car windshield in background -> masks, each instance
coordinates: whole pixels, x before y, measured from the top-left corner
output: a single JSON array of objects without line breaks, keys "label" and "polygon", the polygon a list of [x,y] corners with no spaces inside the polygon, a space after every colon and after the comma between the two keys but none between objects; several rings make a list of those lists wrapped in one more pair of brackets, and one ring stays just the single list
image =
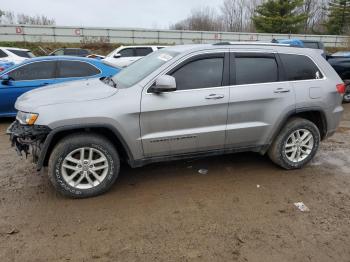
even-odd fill
[{"label": "car windshield in background", "polygon": [[304,47],[307,48],[315,49],[319,49],[319,46],[317,42],[304,42]]},{"label": "car windshield in background", "polygon": [[337,52],[332,55],[332,56],[337,57],[350,57],[350,51],[339,51],[341,52]]},{"label": "car windshield in background", "polygon": [[29,51],[19,50],[9,49],[7,50],[13,53],[18,56],[25,58],[31,58],[36,57]]},{"label": "car windshield in background", "polygon": [[137,83],[157,69],[161,67],[161,66],[175,57],[179,54],[178,52],[161,50],[154,52],[147,56],[137,61],[124,69],[119,73],[113,77],[113,80],[119,85],[127,88],[132,86]]}]

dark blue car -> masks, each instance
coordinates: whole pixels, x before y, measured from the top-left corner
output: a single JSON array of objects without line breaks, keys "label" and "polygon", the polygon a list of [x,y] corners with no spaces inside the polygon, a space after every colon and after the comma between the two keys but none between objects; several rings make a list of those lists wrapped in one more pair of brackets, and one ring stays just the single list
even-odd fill
[{"label": "dark blue car", "polygon": [[14,107],[17,98],[24,93],[33,89],[49,85],[68,81],[92,78],[96,78],[113,76],[120,71],[120,69],[104,63],[99,60],[80,57],[58,56],[51,56],[49,57],[40,57],[27,60],[20,64],[7,69],[0,73],[0,117],[12,117],[16,115],[16,111]]}]

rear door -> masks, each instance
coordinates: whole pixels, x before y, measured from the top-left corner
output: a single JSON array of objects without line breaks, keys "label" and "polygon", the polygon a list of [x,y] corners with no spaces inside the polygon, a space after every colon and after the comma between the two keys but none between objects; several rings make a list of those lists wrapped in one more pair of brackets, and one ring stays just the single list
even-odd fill
[{"label": "rear door", "polygon": [[231,68],[230,73],[231,81],[229,105],[226,144],[226,148],[245,148],[261,146],[268,144],[273,133],[281,122],[284,116],[290,111],[295,110],[295,93],[293,88],[290,83],[285,81],[285,74],[278,55],[272,52],[260,51],[254,52],[232,52],[230,62]]},{"label": "rear door", "polygon": [[1,100],[0,107],[0,114],[14,114],[15,112],[14,105],[18,97],[24,93],[31,90],[35,88],[42,87],[51,84],[55,82],[55,75],[56,61],[38,61],[21,66],[14,69],[7,74],[12,79],[7,83],[2,83],[0,87],[0,96]]},{"label": "rear door", "polygon": [[[286,71],[286,76],[293,86],[295,90],[296,101],[296,105],[297,109],[312,108],[317,108],[324,103],[323,98],[324,100],[325,95],[329,89],[329,83],[326,79],[324,75],[315,63],[310,57],[304,55],[292,54],[280,54],[280,57]],[[328,104],[327,106],[332,106]]]},{"label": "rear door", "polygon": [[145,157],[172,155],[205,151],[211,150],[224,149],[229,93],[228,79],[229,61],[228,55],[223,52],[219,52],[212,54],[198,54],[186,59],[174,68],[169,70],[167,74],[175,77],[178,91],[159,94],[148,93],[147,89],[144,88],[141,105],[141,119],[140,119],[142,142]]}]

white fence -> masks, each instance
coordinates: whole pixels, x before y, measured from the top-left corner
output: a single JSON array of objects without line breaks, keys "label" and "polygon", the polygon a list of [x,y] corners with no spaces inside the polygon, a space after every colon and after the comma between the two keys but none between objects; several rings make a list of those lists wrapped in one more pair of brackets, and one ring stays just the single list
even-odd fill
[{"label": "white fence", "polygon": [[66,43],[97,42],[102,41],[104,42],[130,44],[148,44],[152,43],[163,44],[179,44],[202,43],[214,43],[224,41],[270,41],[274,38],[276,39],[297,38],[307,40],[315,40],[324,42],[325,46],[330,47],[339,47],[343,46],[349,41],[349,37],[345,36],[327,35],[311,35],[289,34],[273,34],[251,33],[227,32],[213,32],[162,30],[123,28],[72,27],[60,26],[42,26],[20,25],[0,25],[0,42],[6,41],[29,42],[59,42]]}]

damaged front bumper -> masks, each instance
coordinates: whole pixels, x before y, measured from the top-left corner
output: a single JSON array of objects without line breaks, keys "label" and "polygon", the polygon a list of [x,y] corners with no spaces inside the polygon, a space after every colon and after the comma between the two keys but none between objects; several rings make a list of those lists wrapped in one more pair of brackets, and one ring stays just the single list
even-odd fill
[{"label": "damaged front bumper", "polygon": [[33,161],[35,164],[38,160],[41,150],[43,144],[47,136],[51,131],[50,127],[45,126],[35,125],[23,125],[17,121],[13,122],[7,130],[7,134],[10,136],[10,140],[12,145],[16,150],[19,156],[23,156],[23,152],[27,158],[30,153],[33,157]]}]

